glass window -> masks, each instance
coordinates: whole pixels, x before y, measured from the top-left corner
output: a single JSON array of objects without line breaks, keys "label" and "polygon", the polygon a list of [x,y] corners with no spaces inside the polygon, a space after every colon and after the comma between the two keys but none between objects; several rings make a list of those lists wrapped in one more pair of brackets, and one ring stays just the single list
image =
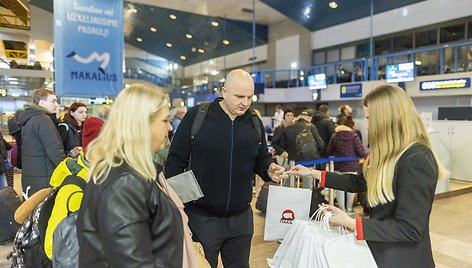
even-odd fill
[{"label": "glass window", "polygon": [[415,62],[417,66],[416,71],[418,76],[425,75],[430,75],[439,74],[439,51],[430,51],[426,52],[418,53],[416,55],[416,60]]},{"label": "glass window", "polygon": [[472,22],[469,22],[468,25],[468,38],[471,39],[472,39]]},{"label": "glass window", "polygon": [[397,36],[393,38],[393,50],[396,51],[401,51],[411,49],[413,48],[413,34],[409,33],[411,34],[406,34],[401,36]]},{"label": "glass window", "polygon": [[347,60],[354,59],[355,57],[355,47],[353,46],[348,46],[350,47],[345,47],[341,49],[341,60]]},{"label": "glass window", "polygon": [[415,35],[415,43],[416,47],[421,47],[425,46],[436,45],[437,43],[437,29],[432,29],[434,30],[430,30],[421,32],[417,32]]},{"label": "glass window", "polygon": [[323,51],[321,52],[315,52],[314,55],[314,65],[323,64],[325,64],[326,63],[325,56],[326,53]]},{"label": "glass window", "polygon": [[446,43],[461,40],[465,38],[465,25],[466,24],[462,23],[461,24],[444,27],[440,28],[440,42],[442,43]]},{"label": "glass window", "polygon": [[335,62],[340,60],[339,54],[339,49],[332,49],[334,50],[329,50],[327,53],[327,62]]},{"label": "glass window", "polygon": [[358,44],[356,47],[356,58],[360,58],[369,57],[370,55],[370,43],[365,43],[361,44]]},{"label": "glass window", "polygon": [[393,52],[392,47],[392,40],[391,38],[387,38],[389,39],[375,40],[374,45],[375,43],[375,54],[378,55],[385,54]]}]

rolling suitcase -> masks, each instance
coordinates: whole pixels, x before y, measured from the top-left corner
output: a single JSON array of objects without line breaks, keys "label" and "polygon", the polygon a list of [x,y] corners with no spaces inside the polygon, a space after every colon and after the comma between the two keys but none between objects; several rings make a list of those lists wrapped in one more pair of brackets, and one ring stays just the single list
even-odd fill
[{"label": "rolling suitcase", "polygon": [[14,214],[16,210],[22,203],[20,199],[17,194],[12,187],[8,186],[0,190],[0,244],[2,244],[10,241],[14,238],[16,233],[20,227],[20,225],[14,221]]}]

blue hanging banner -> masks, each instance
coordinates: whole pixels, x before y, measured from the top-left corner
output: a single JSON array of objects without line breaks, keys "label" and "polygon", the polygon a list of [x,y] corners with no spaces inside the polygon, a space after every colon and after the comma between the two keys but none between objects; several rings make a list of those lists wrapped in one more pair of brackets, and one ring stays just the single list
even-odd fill
[{"label": "blue hanging banner", "polygon": [[362,83],[357,83],[359,84],[346,84],[340,85],[340,98],[345,98],[362,97]]},{"label": "blue hanging banner", "polygon": [[123,30],[123,0],[54,0],[54,33],[55,87],[57,96],[90,97],[107,97],[116,96],[123,87],[123,74],[122,70],[124,41]]}]

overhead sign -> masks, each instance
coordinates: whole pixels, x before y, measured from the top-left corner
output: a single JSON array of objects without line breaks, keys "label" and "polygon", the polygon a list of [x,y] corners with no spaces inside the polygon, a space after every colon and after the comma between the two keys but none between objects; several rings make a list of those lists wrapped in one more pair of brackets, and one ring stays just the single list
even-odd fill
[{"label": "overhead sign", "polygon": [[308,84],[308,88],[311,90],[319,89],[323,89],[327,88],[326,78],[326,74],[324,73],[319,74],[309,75],[307,78]]},{"label": "overhead sign", "polygon": [[453,89],[470,88],[471,84],[471,78],[456,78],[454,79],[448,79],[440,80],[426,81],[420,82],[420,89],[421,91],[434,90],[449,89]]},{"label": "overhead sign", "polygon": [[340,86],[340,98],[345,98],[362,97],[362,83],[358,83],[356,84],[345,84]]},{"label": "overhead sign", "polygon": [[123,87],[123,75],[122,71],[124,38],[123,33],[123,0],[63,0],[54,2],[54,20],[55,88],[57,96],[92,97],[101,97],[116,96]]},{"label": "overhead sign", "polygon": [[413,81],[414,79],[414,65],[413,61],[408,63],[396,64],[386,66],[386,79],[388,83]]}]

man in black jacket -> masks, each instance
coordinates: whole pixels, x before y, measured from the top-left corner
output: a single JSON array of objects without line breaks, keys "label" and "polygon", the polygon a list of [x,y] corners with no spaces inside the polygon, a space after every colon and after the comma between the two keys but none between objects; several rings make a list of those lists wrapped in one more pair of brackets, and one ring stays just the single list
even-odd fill
[{"label": "man in black jacket", "polygon": [[320,154],[321,158],[325,158],[329,156],[326,153],[326,148],[327,148],[332,135],[335,133],[336,124],[333,122],[329,116],[329,106],[323,103],[314,114],[312,119],[312,123],[316,126],[317,130],[325,145],[325,148],[322,150],[320,150]]},{"label": "man in black jacket", "polygon": [[[249,110],[254,90],[254,83],[250,74],[243,70],[234,70],[229,73],[221,90],[223,98],[219,98],[210,104],[204,121],[198,133],[191,144],[190,134],[192,125],[198,111],[198,106],[190,109],[181,122],[172,142],[165,169],[165,174],[167,178],[183,173],[191,156],[191,164],[190,168],[194,173],[204,193],[204,197],[186,205],[186,212],[189,217],[189,225],[193,233],[194,240],[201,242],[204,248],[206,257],[212,267],[217,267],[219,253],[221,252],[224,267],[236,267],[240,268],[249,267],[250,248],[253,232],[253,221],[250,203],[252,199],[252,183],[256,173],[265,181],[279,181],[279,176],[285,170],[272,162],[264,136],[259,138]],[[264,132],[260,121],[261,137]]]},{"label": "man in black jacket", "polygon": [[57,128],[49,114],[55,114],[58,107],[56,95],[50,90],[44,88],[34,89],[32,96],[33,104],[24,104],[25,111],[19,115],[19,122],[22,126],[22,182],[23,192],[29,196],[44,188],[50,187],[49,182],[51,175],[56,167],[65,157],[63,146]]}]

